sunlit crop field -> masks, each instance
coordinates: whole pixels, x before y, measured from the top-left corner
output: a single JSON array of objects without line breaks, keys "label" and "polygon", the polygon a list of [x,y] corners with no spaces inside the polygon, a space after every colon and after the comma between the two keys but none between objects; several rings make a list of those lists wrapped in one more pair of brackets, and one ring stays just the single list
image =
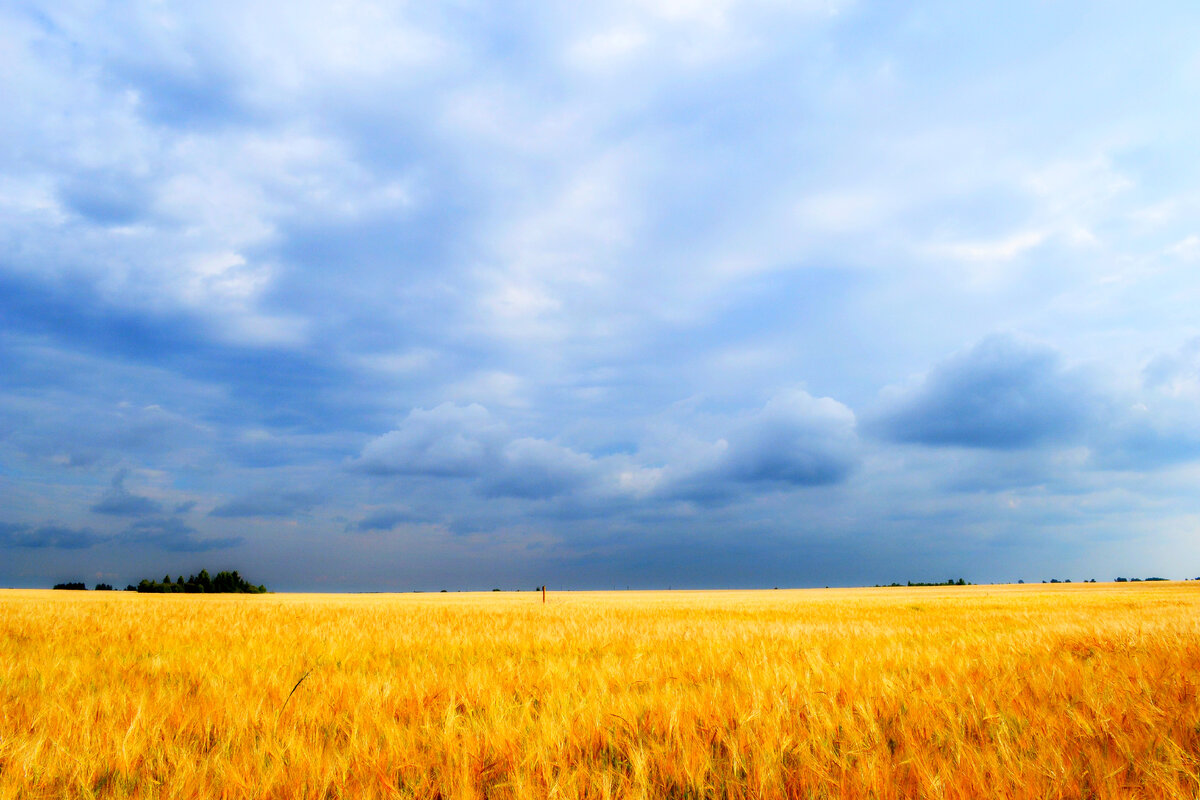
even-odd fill
[{"label": "sunlit crop field", "polygon": [[550,593],[548,604],[534,593],[325,596],[303,595],[215,596],[29,591],[0,591],[0,797],[415,797],[419,798],[730,797],[1200,797],[1200,583],[687,593]]}]

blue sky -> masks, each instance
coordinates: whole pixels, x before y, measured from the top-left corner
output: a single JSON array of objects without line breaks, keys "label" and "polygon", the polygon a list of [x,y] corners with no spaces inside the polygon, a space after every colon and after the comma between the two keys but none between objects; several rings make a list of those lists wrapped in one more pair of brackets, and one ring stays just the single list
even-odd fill
[{"label": "blue sky", "polygon": [[106,581],[231,568],[281,590],[840,585],[959,577],[988,581],[1200,575],[1200,122],[1200,9],[1189,3],[1012,3],[674,0],[553,4],[64,2],[0,4],[0,518],[0,586]]}]

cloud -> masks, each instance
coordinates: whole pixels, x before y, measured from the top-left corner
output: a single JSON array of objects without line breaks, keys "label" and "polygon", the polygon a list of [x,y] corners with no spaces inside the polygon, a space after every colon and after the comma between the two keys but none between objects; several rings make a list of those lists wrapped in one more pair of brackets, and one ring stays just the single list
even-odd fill
[{"label": "cloud", "polygon": [[485,476],[482,487],[485,495],[539,499],[568,494],[588,483],[598,475],[596,461],[589,455],[577,452],[543,439],[521,438],[509,442],[503,449],[497,470]]},{"label": "cloud", "polygon": [[487,409],[478,404],[460,405],[445,402],[431,410],[414,409],[398,428],[368,443],[354,466],[357,470],[379,476],[404,475],[475,480],[485,496],[542,499],[568,493],[582,486],[596,474],[595,461],[590,455],[577,452],[545,439],[513,436],[507,425],[495,419]]},{"label": "cloud", "polygon": [[[42,399],[56,414],[44,433],[37,424],[27,436],[30,450],[52,448],[70,453],[81,463],[94,463],[109,454],[151,455],[206,442],[216,429],[224,433],[235,421],[241,425],[285,429],[290,435],[338,430],[374,401],[359,402],[352,390],[357,376],[325,352],[283,347],[275,343],[227,343],[212,327],[214,317],[201,318],[194,310],[168,308],[128,295],[109,297],[85,280],[50,279],[34,269],[30,275],[11,275],[0,269],[0,312],[14,340],[0,343],[0,355],[8,355],[25,385],[47,392],[70,392],[70,402],[55,403],[56,395]],[[207,411],[203,424],[178,412],[185,403]],[[216,409],[209,407],[214,392],[228,390],[230,395]],[[241,443],[232,429],[228,437],[235,454]],[[115,401],[106,406],[94,396],[101,391]],[[146,395],[142,404],[130,402],[129,396]],[[282,455],[274,451],[267,460],[278,463]],[[271,440],[274,450],[287,443]]]},{"label": "cloud", "polygon": [[726,436],[716,443],[700,466],[668,465],[664,489],[665,495],[718,503],[744,490],[774,490],[837,484],[847,479],[859,461],[855,416],[849,408],[831,398],[815,398],[800,389],[772,398],[761,410],[733,425]]},{"label": "cloud", "polygon": [[1185,397],[1194,401],[1200,399],[1200,336],[1188,340],[1174,352],[1159,354],[1148,361],[1142,369],[1143,383],[1146,389],[1161,392],[1164,396]]},{"label": "cloud", "polygon": [[444,403],[431,410],[414,409],[398,428],[368,443],[357,463],[358,469],[374,475],[423,475],[443,477],[475,477],[497,462],[507,434],[505,427],[494,420],[486,408],[477,404],[461,406],[451,403]]},{"label": "cloud", "polygon": [[406,508],[391,508],[375,511],[358,521],[347,526],[348,530],[360,532],[379,531],[388,531],[407,523],[424,523],[432,520],[428,515],[418,513]]},{"label": "cloud", "polygon": [[942,465],[950,474],[934,479],[944,490],[998,492],[1014,490],[1064,496],[1102,490],[1106,480],[1099,474],[1107,471],[1140,472],[1170,468],[1200,460],[1200,427],[1193,412],[1200,399],[1200,343],[1193,339],[1175,351],[1149,358],[1141,370],[1139,382],[1120,384],[1113,375],[1068,368],[1057,350],[1004,335],[994,335],[934,366],[919,384],[886,393],[882,409],[869,418],[866,428],[884,440],[923,444],[933,448],[963,448]]},{"label": "cloud", "polygon": [[399,428],[368,443],[353,468],[377,476],[413,476],[465,480],[483,497],[539,501],[559,498],[552,513],[564,518],[618,513],[634,504],[685,498],[714,503],[727,501],[740,493],[834,484],[846,480],[859,459],[854,413],[831,398],[814,398],[801,390],[777,396],[757,412],[726,423],[725,435],[715,442],[692,441],[695,435],[682,433],[689,443],[668,448],[669,464],[653,464],[650,456],[629,448],[599,457],[538,437],[513,437],[509,428],[481,406],[444,404],[430,411],[414,410]]},{"label": "cloud", "polygon": [[143,184],[127,175],[109,172],[91,173],[81,171],[68,179],[60,189],[60,195],[64,203],[77,213],[100,225],[123,225],[135,222],[144,215],[148,207],[147,191]]},{"label": "cloud", "polygon": [[308,512],[323,500],[317,492],[266,489],[248,493],[220,505],[210,511],[209,516],[230,518],[247,517],[289,517]]},{"label": "cloud", "polygon": [[728,451],[723,456],[721,470],[734,480],[747,483],[776,483],[803,486],[821,485],[839,482],[847,477],[857,460],[856,446],[855,417],[850,409],[831,398],[814,398],[801,390],[769,400],[764,409],[730,432]]},{"label": "cloud", "polygon": [[[80,468],[97,466],[115,469],[122,465],[192,456],[206,445],[212,430],[179,411],[192,404],[187,395],[192,382],[114,359],[90,357],[49,344],[37,337],[12,336],[0,344],[0,369],[25,388],[20,392],[0,392],[0,429],[12,425],[8,439],[24,458],[51,464]],[[168,410],[154,401],[172,402],[174,409]]]},{"label": "cloud", "polygon": [[147,498],[126,493],[120,494],[109,492],[100,500],[91,506],[90,510],[95,513],[119,516],[142,516],[159,513],[161,509],[160,504]]},{"label": "cloud", "polygon": [[169,552],[204,552],[235,547],[244,542],[241,536],[225,537],[200,538],[197,530],[173,517],[162,518],[139,520],[133,523],[121,538],[125,541],[135,543],[149,543]]},{"label": "cloud", "polygon": [[1146,471],[1179,465],[1200,459],[1200,426],[1195,419],[1194,406],[1182,408],[1176,403],[1157,403],[1153,409],[1142,403],[1136,403],[1110,418],[1107,425],[1096,430],[1092,442],[1094,464],[1105,469]]},{"label": "cloud", "polygon": [[96,533],[86,528],[74,528],[53,524],[48,524],[37,526],[9,523],[0,523],[0,547],[36,549],[83,550],[111,540],[111,536]]},{"label": "cloud", "polygon": [[1124,470],[1147,470],[1173,466],[1200,459],[1200,425],[1195,410],[1200,402],[1200,337],[1185,341],[1178,349],[1152,357],[1141,370],[1141,387],[1127,395],[1113,399],[1107,415],[1092,437],[1095,461],[1102,468]]},{"label": "cloud", "polygon": [[[929,479],[936,480],[948,493],[995,493],[1013,491],[1060,495],[1075,495],[1088,491],[1094,484],[1094,480],[1089,480],[1088,469],[1092,453],[1084,446],[1049,449],[998,450],[966,449],[952,453],[941,451],[930,451],[930,463],[937,465],[929,474]],[[912,464],[909,468],[916,472],[920,468]]]},{"label": "cloud", "polygon": [[1092,416],[1096,402],[1094,391],[1080,375],[1064,367],[1057,352],[1049,347],[1028,343],[1008,335],[990,335],[968,350],[955,355],[933,368],[918,385],[886,397],[883,408],[868,424],[868,429],[887,440],[938,447],[949,446],[1002,450],[1018,449],[1078,439]]},{"label": "cloud", "polygon": [[125,488],[124,482],[130,470],[123,468],[116,472],[113,478],[111,487],[100,500],[91,506],[90,510],[95,513],[118,516],[143,516],[160,513],[162,509],[159,503],[148,498],[133,494]]}]

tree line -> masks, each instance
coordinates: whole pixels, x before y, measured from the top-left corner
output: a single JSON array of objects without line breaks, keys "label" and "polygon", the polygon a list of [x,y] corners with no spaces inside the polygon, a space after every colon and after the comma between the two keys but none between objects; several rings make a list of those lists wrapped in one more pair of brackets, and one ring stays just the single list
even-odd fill
[{"label": "tree line", "polygon": [[904,585],[897,582],[889,584],[877,584],[875,588],[910,587],[954,586],[959,586],[974,585],[961,578],[956,579],[948,579],[942,582],[921,582],[907,581]]},{"label": "tree line", "polygon": [[268,592],[265,586],[251,584],[242,578],[237,571],[222,571],[211,577],[206,570],[201,570],[198,575],[189,576],[185,582],[181,574],[173,583],[168,573],[161,582],[144,579],[135,588],[140,593],[244,593],[255,594]]},{"label": "tree line", "polygon": [[[236,593],[259,594],[269,591],[263,584],[253,585],[240,576],[238,571],[220,571],[213,577],[205,570],[201,570],[199,574],[190,576],[185,580],[181,574],[173,581],[169,575],[165,575],[161,582],[143,578],[136,586],[131,584],[126,586],[126,591],[135,591],[141,593]],[[55,590],[86,590],[87,586],[82,582],[67,582],[53,585]],[[95,588],[98,591],[112,591],[114,586],[106,583],[98,583]]]}]

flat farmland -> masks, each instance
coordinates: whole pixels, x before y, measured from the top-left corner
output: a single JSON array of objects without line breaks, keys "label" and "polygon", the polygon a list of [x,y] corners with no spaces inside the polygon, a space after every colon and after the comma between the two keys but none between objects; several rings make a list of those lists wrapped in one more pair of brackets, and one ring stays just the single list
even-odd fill
[{"label": "flat farmland", "polygon": [[9,590],[0,592],[0,798],[70,797],[757,798],[1197,797],[1200,793],[1200,583],[1154,583],[719,592],[551,593],[546,604],[533,592],[360,595],[211,596]]}]

